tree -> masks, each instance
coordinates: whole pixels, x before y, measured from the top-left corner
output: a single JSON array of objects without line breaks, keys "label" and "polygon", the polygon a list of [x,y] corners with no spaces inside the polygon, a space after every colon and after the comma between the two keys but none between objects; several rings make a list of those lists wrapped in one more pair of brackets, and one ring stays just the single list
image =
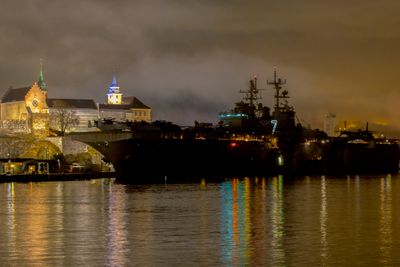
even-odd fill
[{"label": "tree", "polygon": [[77,116],[75,111],[71,110],[71,107],[65,101],[59,100],[54,102],[54,104],[52,109],[50,113],[50,127],[58,131],[61,136],[64,136],[67,131],[68,131],[75,126],[79,124],[79,117]]},{"label": "tree", "polygon": [[13,134],[15,135],[4,136],[0,136],[0,158],[26,158],[45,159],[50,159],[53,155],[61,153],[61,152],[57,146],[50,142],[42,139],[30,134]]}]

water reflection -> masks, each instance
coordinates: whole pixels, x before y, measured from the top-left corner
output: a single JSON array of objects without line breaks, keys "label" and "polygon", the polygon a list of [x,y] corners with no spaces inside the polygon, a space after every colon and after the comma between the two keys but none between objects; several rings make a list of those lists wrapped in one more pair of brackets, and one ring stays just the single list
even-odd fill
[{"label": "water reflection", "polygon": [[9,252],[8,252],[11,256],[15,256],[17,250],[16,243],[16,227],[15,210],[15,206],[14,197],[15,193],[14,188],[14,183],[10,183],[8,184],[7,185],[7,235],[7,241]]},{"label": "water reflection", "polygon": [[32,265],[39,264],[43,261],[43,256],[48,254],[48,249],[50,249],[49,242],[49,238],[47,229],[49,228],[49,211],[50,205],[40,200],[43,199],[48,192],[44,190],[39,186],[34,189],[29,191],[28,198],[28,207],[30,211],[27,215],[26,222],[22,225],[26,230],[28,235],[26,237],[28,242],[25,253],[23,254],[26,258]]},{"label": "water reflection", "polygon": [[285,253],[283,245],[284,229],[284,223],[283,190],[283,175],[278,176],[273,178],[272,187],[272,198],[271,207],[272,211],[271,215],[272,231],[272,238],[271,242],[272,246],[272,264],[276,266],[276,265],[283,266],[285,261]]},{"label": "water reflection", "polygon": [[178,184],[135,186],[118,185],[106,180],[87,182],[20,184],[0,184],[0,250],[0,265],[11,266],[78,266],[82,265],[103,266],[349,266],[396,266],[400,265],[400,255],[395,254],[400,248],[397,238],[400,228],[396,223],[399,219],[395,209],[399,192],[398,175],[388,176],[309,177],[289,178],[284,176],[235,178],[217,182],[204,179],[195,184]]},{"label": "water reflection", "polygon": [[206,179],[201,179],[200,186],[201,193],[199,199],[199,237],[198,246],[199,254],[207,254],[208,250],[209,230],[210,225],[208,213],[208,201],[207,194],[204,193],[207,189]]},{"label": "water reflection", "polygon": [[[222,257],[224,264],[231,266],[259,265],[272,264],[275,266],[285,265],[284,235],[285,237],[284,221],[283,180],[283,176],[279,176],[271,179],[261,178],[254,179],[246,178],[242,180],[238,179],[234,179],[221,184],[221,203],[222,207],[221,218]],[[267,258],[264,254],[264,249],[267,245],[271,251]]]},{"label": "water reflection", "polygon": [[391,175],[387,175],[385,178],[381,178],[380,181],[380,225],[379,229],[381,246],[380,244],[381,263],[384,265],[392,265],[391,259],[392,251],[392,247],[393,241],[392,236],[393,232],[392,227],[392,179]]},{"label": "water reflection", "polygon": [[126,212],[126,200],[125,202],[126,194],[122,191],[118,191],[110,184],[108,188],[108,193],[107,218],[108,216],[107,225],[107,255],[107,265],[123,266],[127,264],[128,262],[127,256],[128,252],[127,227]]},{"label": "water reflection", "polygon": [[323,265],[327,264],[325,263],[327,256],[327,248],[328,244],[327,233],[327,222],[328,218],[327,207],[327,201],[326,184],[326,180],[325,176],[321,176],[321,201],[320,218],[320,222],[321,242],[321,253],[323,264]]},{"label": "water reflection", "polygon": [[[67,245],[66,242],[65,219],[64,221],[65,211],[65,206],[63,201],[65,189],[65,183],[57,183],[54,192],[54,202],[53,213],[50,219],[52,226],[55,229],[50,239],[52,243],[51,246],[56,252],[60,256],[55,258],[55,265],[60,266],[64,264],[64,259],[63,255],[65,246]],[[46,196],[43,197],[46,198]]]},{"label": "water reflection", "polygon": [[[236,197],[236,188],[234,189],[233,183],[237,181],[233,180],[230,182],[226,182],[222,183],[221,188],[221,220],[221,229],[220,229],[222,241],[222,251],[221,255],[223,263],[228,266],[232,266],[233,260],[235,257],[233,256],[235,252],[233,250],[235,244],[233,244],[234,240],[233,236],[235,231],[237,231],[236,226],[237,225],[234,221],[233,216],[237,217],[236,198],[234,200],[234,194]],[[235,221],[237,220],[235,217]]]},{"label": "water reflection", "polygon": [[249,256],[249,243],[251,225],[250,216],[250,204],[249,202],[250,182],[248,178],[243,181],[236,179],[223,183],[221,187],[222,205],[221,221],[222,243],[222,257],[225,264],[230,265],[244,265],[248,264]]}]

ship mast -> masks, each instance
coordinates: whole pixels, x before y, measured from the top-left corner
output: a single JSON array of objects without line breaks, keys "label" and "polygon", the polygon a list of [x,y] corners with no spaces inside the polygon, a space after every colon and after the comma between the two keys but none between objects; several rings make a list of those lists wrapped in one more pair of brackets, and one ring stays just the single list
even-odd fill
[{"label": "ship mast", "polygon": [[288,96],[288,92],[287,90],[283,90],[281,93],[282,85],[286,85],[286,80],[282,80],[282,79],[277,77],[277,73],[275,65],[274,67],[274,80],[272,81],[268,81],[267,79],[267,85],[269,85],[273,86],[273,89],[275,89],[275,96],[274,94],[275,102],[275,106],[274,108],[276,113],[278,113],[278,114],[286,108],[286,105],[284,106],[281,105],[281,100],[284,99],[291,98]]},{"label": "ship mast", "polygon": [[254,116],[255,116],[256,106],[258,106],[258,100],[262,99],[262,98],[259,94],[262,89],[257,88],[257,78],[255,75],[254,78],[249,81],[249,85],[247,90],[240,90],[239,92],[246,95],[242,98],[247,101],[248,101],[249,106],[251,115]]}]

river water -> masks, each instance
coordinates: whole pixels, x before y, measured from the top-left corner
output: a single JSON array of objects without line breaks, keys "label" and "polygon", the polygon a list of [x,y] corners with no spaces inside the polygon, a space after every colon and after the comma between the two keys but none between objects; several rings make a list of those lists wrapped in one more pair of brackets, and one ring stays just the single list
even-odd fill
[{"label": "river water", "polygon": [[211,183],[206,180],[193,184],[127,185],[115,184],[112,178],[87,181],[31,183],[27,184],[16,183],[0,184],[0,266],[7,266],[325,266],[400,266],[400,175],[385,176],[311,177],[290,178],[281,176],[276,177],[228,179]]}]

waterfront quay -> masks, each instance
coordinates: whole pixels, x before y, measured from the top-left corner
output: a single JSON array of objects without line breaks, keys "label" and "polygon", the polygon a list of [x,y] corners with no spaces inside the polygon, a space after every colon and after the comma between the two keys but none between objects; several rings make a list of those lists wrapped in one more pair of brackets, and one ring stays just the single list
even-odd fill
[{"label": "waterfront quay", "polygon": [[20,183],[41,182],[46,182],[69,181],[82,181],[96,179],[107,178],[111,178],[115,176],[115,172],[86,172],[84,173],[60,173],[38,174],[29,174],[7,175],[0,175],[0,183],[5,183],[16,182]]}]

